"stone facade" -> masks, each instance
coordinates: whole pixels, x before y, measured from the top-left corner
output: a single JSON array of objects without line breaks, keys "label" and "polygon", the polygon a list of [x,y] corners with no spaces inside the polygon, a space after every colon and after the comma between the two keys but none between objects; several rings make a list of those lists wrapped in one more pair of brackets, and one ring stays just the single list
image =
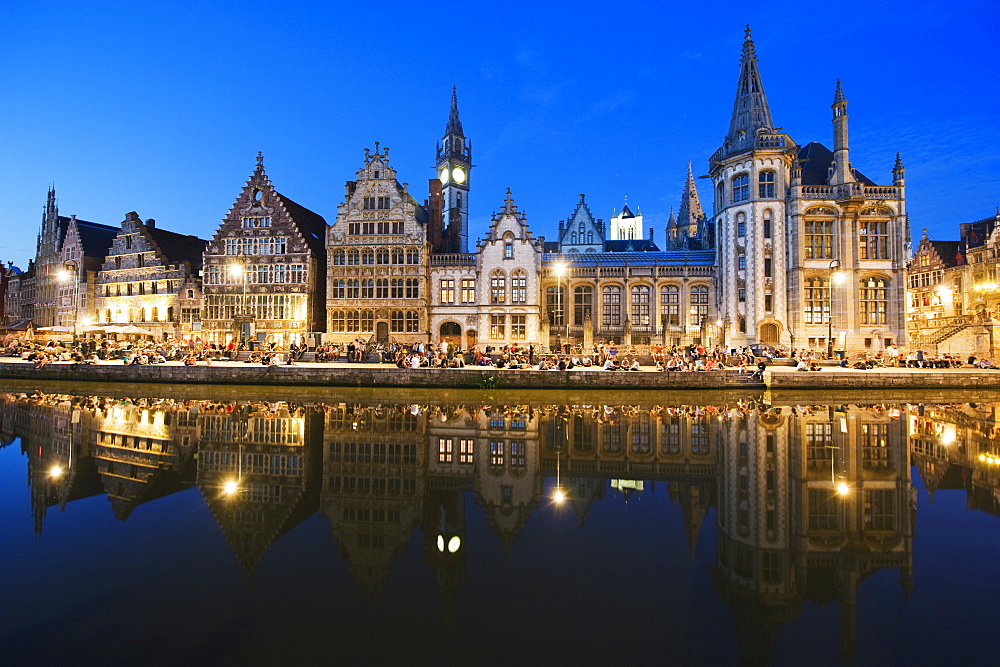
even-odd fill
[{"label": "stone facade", "polygon": [[327,225],[321,216],[299,205],[276,191],[265,173],[262,156],[258,153],[256,168],[242,189],[229,213],[205,248],[203,273],[204,307],[202,315],[202,340],[215,342],[252,341],[283,346],[305,342],[315,332],[322,332],[327,327],[324,308],[325,292],[326,255],[323,246]]},{"label": "stone facade", "polygon": [[373,152],[365,148],[364,166],[357,172],[356,180],[347,181],[345,200],[338,206],[338,213],[326,236],[327,266],[326,301],[328,327],[326,340],[341,343],[357,339],[387,342],[392,338],[408,342],[429,341],[429,310],[427,286],[430,247],[427,230],[427,211],[411,196],[406,183],[400,184],[389,164],[388,148],[381,151],[377,142]]},{"label": "stone facade", "polygon": [[196,237],[180,235],[156,228],[155,220],[142,221],[136,212],[129,212],[121,224],[121,230],[115,238],[96,280],[94,303],[97,324],[115,326],[132,325],[151,332],[158,340],[173,340],[180,337],[179,318],[179,298],[200,267],[201,257],[206,242]]}]

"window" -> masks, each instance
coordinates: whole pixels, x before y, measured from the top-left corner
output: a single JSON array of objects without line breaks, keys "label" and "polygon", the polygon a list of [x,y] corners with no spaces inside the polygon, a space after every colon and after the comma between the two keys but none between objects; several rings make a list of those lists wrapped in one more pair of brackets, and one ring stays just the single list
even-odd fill
[{"label": "window", "polygon": [[749,199],[749,179],[747,174],[741,174],[736,176],[732,179],[733,199],[733,203],[744,201]]},{"label": "window", "polygon": [[442,279],[440,282],[440,301],[444,304],[450,304],[455,302],[455,283],[454,279]]},{"label": "window", "polygon": [[376,253],[376,264],[381,265],[385,265],[389,264],[390,258],[389,250],[386,248],[379,248]]},{"label": "window", "polygon": [[707,318],[708,314],[708,287],[703,285],[691,286],[690,297],[691,307],[689,324],[693,326],[699,326],[703,318]]},{"label": "window", "polygon": [[380,299],[389,299],[389,294],[388,279],[380,278],[376,279],[375,298]]},{"label": "window", "polygon": [[511,315],[511,338],[515,340],[522,340],[526,339],[526,323],[527,315],[515,315]]},{"label": "window", "polygon": [[406,333],[414,333],[419,331],[419,315],[417,311],[410,310],[406,312]]},{"label": "window", "polygon": [[593,306],[593,286],[577,286],[574,290],[574,317],[573,324],[577,326],[582,326],[585,320],[589,318],[592,312]]},{"label": "window", "polygon": [[490,338],[494,340],[503,340],[505,336],[505,315],[501,314],[495,314],[490,316]]},{"label": "window", "polygon": [[390,322],[390,331],[394,333],[402,333],[404,330],[404,315],[403,311],[397,311],[391,311]]},{"label": "window", "polygon": [[742,238],[746,236],[746,219],[744,213],[738,213],[736,217],[737,229],[737,236]]},{"label": "window", "polygon": [[502,467],[504,464],[504,441],[490,441],[490,467]]},{"label": "window", "polygon": [[360,265],[360,252],[355,249],[351,250],[347,253],[347,265]]},{"label": "window", "polygon": [[742,255],[741,254],[738,258],[738,269],[741,270],[745,270],[746,268],[746,257]]},{"label": "window", "polygon": [[374,250],[367,248],[362,251],[361,256],[361,261],[362,265],[374,265]]},{"label": "window", "polygon": [[393,299],[399,299],[404,298],[404,280],[401,278],[392,278],[390,281],[390,297]]},{"label": "window", "polygon": [[476,298],[475,279],[471,278],[463,278],[461,281],[461,303],[466,304],[476,303]]},{"label": "window", "polygon": [[355,299],[360,298],[360,280],[356,279],[352,279],[347,281],[347,299]]},{"label": "window", "polygon": [[650,324],[650,312],[651,290],[649,286],[641,285],[631,287],[631,321],[635,326],[648,327]]},{"label": "window", "polygon": [[453,440],[450,438],[439,438],[438,449],[438,463],[451,463],[453,459]]},{"label": "window", "polygon": [[864,490],[864,520],[865,528],[873,530],[895,530],[894,490]]},{"label": "window", "polygon": [[764,310],[768,312],[773,312],[773,295],[769,294],[764,294]]},{"label": "window", "polygon": [[346,279],[334,279],[331,284],[331,297],[334,299],[346,299]]},{"label": "window", "polygon": [[763,235],[764,239],[770,239],[772,235],[772,213],[769,209],[764,211],[762,219]]},{"label": "window", "polygon": [[459,464],[472,464],[474,461],[474,439],[459,439]]},{"label": "window", "polygon": [[888,259],[888,221],[861,221],[859,228],[859,259]]},{"label": "window", "polygon": [[666,285],[661,288],[660,303],[661,301],[661,322],[662,326],[680,326],[680,321],[679,316],[680,288],[675,285]]},{"label": "window", "polygon": [[805,259],[830,259],[833,255],[833,221],[805,220]]},{"label": "window", "polygon": [[608,285],[603,288],[602,293],[602,322],[603,326],[621,326],[621,287],[614,285]]},{"label": "window", "polygon": [[420,254],[419,250],[413,249],[409,249],[406,253],[406,263],[409,265],[420,265]]},{"label": "window", "polygon": [[491,275],[490,284],[491,303],[498,304],[502,304],[506,302],[506,277],[502,272],[496,271]]},{"label": "window", "polygon": [[404,251],[400,248],[393,248],[391,252],[391,263],[395,265],[400,265],[404,264]]},{"label": "window", "polygon": [[361,316],[361,331],[368,332],[372,331],[374,328],[374,315],[373,311],[368,310],[366,311],[362,311]]},{"label": "window", "polygon": [[764,258],[764,277],[772,277],[772,258]]},{"label": "window", "polygon": [[361,282],[361,298],[366,299],[370,299],[374,298],[374,280],[369,278],[370,279],[363,279]]},{"label": "window", "polygon": [[826,278],[818,277],[812,277],[805,280],[805,324],[828,324],[830,316],[829,308],[830,300],[830,289],[829,282]]},{"label": "window", "polygon": [[775,171],[761,171],[758,176],[758,187],[759,191],[758,196],[762,199],[773,199],[775,196]]},{"label": "window", "polygon": [[513,243],[506,242],[504,248],[504,259],[512,259],[514,255],[513,254]]},{"label": "window", "polygon": [[551,286],[546,288],[546,311],[548,314],[550,325],[555,326],[563,326],[565,322],[563,314],[566,306],[565,301],[565,290],[560,286]]},{"label": "window", "polygon": [[526,303],[527,290],[526,287],[527,281],[525,272],[518,270],[511,275],[511,303]]},{"label": "window", "polygon": [[880,277],[872,277],[860,281],[859,292],[860,323],[864,325],[882,325],[886,323],[888,280]]},{"label": "window", "polygon": [[390,207],[390,197],[364,197],[364,210],[388,210]]},{"label": "window", "polygon": [[405,279],[405,298],[410,299],[415,299],[419,298],[419,279],[413,278]]}]

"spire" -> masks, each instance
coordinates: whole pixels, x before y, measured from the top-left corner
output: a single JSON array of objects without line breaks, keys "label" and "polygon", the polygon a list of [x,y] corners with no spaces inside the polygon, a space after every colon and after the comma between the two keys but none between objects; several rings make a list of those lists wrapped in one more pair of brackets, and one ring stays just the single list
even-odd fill
[{"label": "spire", "polygon": [[699,220],[705,217],[693,176],[692,164],[689,160],[687,177],[683,191],[678,217],[677,225],[681,227],[685,226],[691,228],[691,235],[696,235],[696,227]]},{"label": "spire", "polygon": [[457,87],[453,86],[449,119],[446,128],[445,134],[455,134],[459,136],[464,136],[461,123],[459,117],[457,98]]},{"label": "spire", "polygon": [[836,83],[836,88],[834,100],[834,104],[835,106],[840,103],[846,103],[846,99],[843,92],[842,87],[841,81],[839,78]]},{"label": "spire", "polygon": [[769,132],[773,131],[774,126],[768,106],[757,63],[757,59],[749,25],[747,25],[741,60],[740,71],[727,142],[730,153],[747,148],[751,148],[758,130],[763,129]]},{"label": "spire", "polygon": [[508,187],[506,191],[506,195],[504,205],[501,211],[502,214],[507,215],[517,215],[517,208],[513,201],[511,189]]},{"label": "spire", "polygon": [[676,219],[674,213],[673,207],[670,207],[670,212],[668,220],[666,230],[667,228],[668,233],[672,230],[676,229],[677,224]]},{"label": "spire", "polygon": [[851,166],[849,154],[847,101],[844,95],[841,82],[838,78],[836,85],[834,100],[831,106],[833,113],[832,121],[834,130],[833,136],[834,148],[834,160],[831,166],[833,170],[830,179],[830,185],[838,185],[855,181],[853,170]]}]

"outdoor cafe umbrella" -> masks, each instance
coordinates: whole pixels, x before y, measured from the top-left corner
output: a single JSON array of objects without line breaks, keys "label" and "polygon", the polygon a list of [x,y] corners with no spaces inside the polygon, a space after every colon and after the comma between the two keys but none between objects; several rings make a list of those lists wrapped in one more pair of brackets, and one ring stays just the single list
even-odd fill
[{"label": "outdoor cafe umbrella", "polygon": [[61,326],[53,326],[49,327],[40,327],[35,330],[41,332],[49,332],[68,333],[73,331],[73,327]]},{"label": "outdoor cafe umbrella", "polygon": [[151,336],[156,335],[151,331],[137,326],[131,325],[127,325],[120,328],[120,333],[127,334],[144,335]]}]

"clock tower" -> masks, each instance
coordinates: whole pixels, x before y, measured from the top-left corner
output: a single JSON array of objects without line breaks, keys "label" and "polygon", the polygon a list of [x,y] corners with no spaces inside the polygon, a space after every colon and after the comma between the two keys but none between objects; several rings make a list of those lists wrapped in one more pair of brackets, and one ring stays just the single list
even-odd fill
[{"label": "clock tower", "polygon": [[450,114],[444,137],[437,145],[436,154],[436,165],[437,175],[442,185],[442,201],[445,247],[452,252],[468,252],[468,197],[470,181],[471,161],[471,141],[464,136],[458,110],[456,91],[453,87]]}]

